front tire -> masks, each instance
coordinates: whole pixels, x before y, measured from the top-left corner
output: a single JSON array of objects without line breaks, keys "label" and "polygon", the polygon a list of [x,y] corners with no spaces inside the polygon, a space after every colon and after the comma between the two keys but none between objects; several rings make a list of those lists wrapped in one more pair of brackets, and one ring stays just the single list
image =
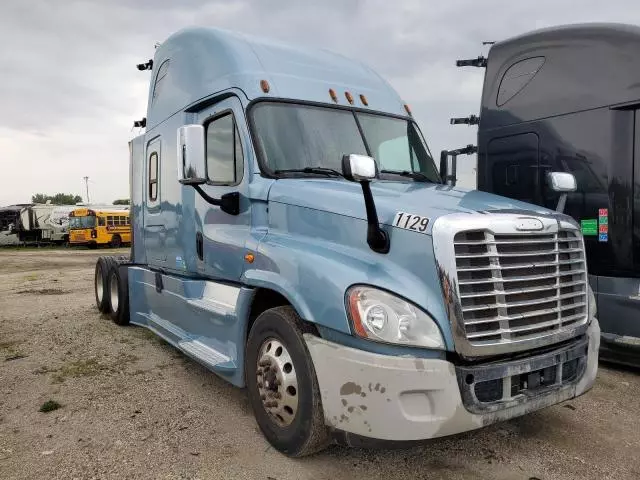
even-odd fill
[{"label": "front tire", "polygon": [[122,240],[120,236],[118,235],[114,235],[112,238],[111,243],[111,247],[114,248],[120,248],[122,244]]},{"label": "front tire", "polygon": [[325,424],[319,389],[312,361],[302,335],[303,322],[289,305],[266,310],[256,320],[250,332],[246,347],[245,364],[246,381],[250,400],[258,425],[267,439],[277,450],[291,457],[299,457],[311,454],[325,448],[329,443],[329,431]]},{"label": "front tire", "polygon": [[112,320],[118,325],[124,326],[129,324],[130,319],[129,310],[128,287],[128,282],[127,267],[122,267],[116,261],[109,271],[108,278],[108,293],[107,297],[109,302],[109,314]]}]

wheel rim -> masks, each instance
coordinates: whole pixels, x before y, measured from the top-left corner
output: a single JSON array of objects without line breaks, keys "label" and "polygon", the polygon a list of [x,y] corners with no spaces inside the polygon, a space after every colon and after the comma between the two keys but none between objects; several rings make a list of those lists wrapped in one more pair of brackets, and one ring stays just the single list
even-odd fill
[{"label": "wheel rim", "polygon": [[284,427],[289,426],[295,418],[298,407],[298,385],[295,367],[289,353],[284,345],[278,339],[270,338],[263,342],[259,352],[257,367],[257,385],[263,407],[277,425]]},{"label": "wheel rim", "polygon": [[110,296],[112,311],[117,313],[119,301],[118,288],[118,280],[116,275],[112,275],[110,283]]},{"label": "wheel rim", "polygon": [[96,291],[96,295],[98,303],[101,303],[103,299],[104,291],[103,279],[102,272],[102,268],[99,264],[96,269],[95,280]]}]

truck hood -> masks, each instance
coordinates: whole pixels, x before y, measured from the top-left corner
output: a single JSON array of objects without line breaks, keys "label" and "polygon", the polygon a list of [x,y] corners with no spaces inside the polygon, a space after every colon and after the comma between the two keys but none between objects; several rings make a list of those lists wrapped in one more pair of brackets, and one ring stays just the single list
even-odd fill
[{"label": "truck hood", "polygon": [[[538,206],[479,191],[428,183],[379,181],[371,184],[374,199],[379,219],[382,224],[391,225],[397,212],[404,212],[428,217],[430,226],[438,217],[453,213],[503,210],[504,211],[527,211],[533,213],[550,214],[549,210]],[[269,201],[329,212],[350,217],[366,220],[366,213],[362,191],[360,184],[337,179],[308,179],[281,179],[274,182],[269,193]]]}]

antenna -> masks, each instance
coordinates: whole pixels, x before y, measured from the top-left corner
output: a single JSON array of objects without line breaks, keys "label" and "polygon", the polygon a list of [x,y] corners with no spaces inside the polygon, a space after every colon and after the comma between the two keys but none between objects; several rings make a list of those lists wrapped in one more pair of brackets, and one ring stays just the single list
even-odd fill
[{"label": "antenna", "polygon": [[83,178],[85,182],[86,187],[86,191],[87,203],[88,205],[90,203],[89,198],[89,191],[88,186],[89,178],[88,176],[84,176]]}]

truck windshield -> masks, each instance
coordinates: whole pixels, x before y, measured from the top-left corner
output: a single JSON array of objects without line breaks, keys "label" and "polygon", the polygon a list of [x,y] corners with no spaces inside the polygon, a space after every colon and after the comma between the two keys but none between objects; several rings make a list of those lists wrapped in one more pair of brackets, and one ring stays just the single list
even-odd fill
[{"label": "truck windshield", "polygon": [[360,154],[373,156],[377,161],[381,179],[411,181],[427,181],[440,184],[440,178],[428,148],[414,122],[405,119],[333,108],[280,103],[263,102],[255,106],[252,111],[255,133],[262,148],[264,165],[270,173],[297,170],[297,174],[313,174],[299,170],[320,168],[341,171],[341,161],[344,154]]},{"label": "truck windshield", "polygon": [[69,224],[69,229],[82,229],[91,228],[95,227],[96,221],[96,216],[84,216],[82,217],[70,217]]}]

